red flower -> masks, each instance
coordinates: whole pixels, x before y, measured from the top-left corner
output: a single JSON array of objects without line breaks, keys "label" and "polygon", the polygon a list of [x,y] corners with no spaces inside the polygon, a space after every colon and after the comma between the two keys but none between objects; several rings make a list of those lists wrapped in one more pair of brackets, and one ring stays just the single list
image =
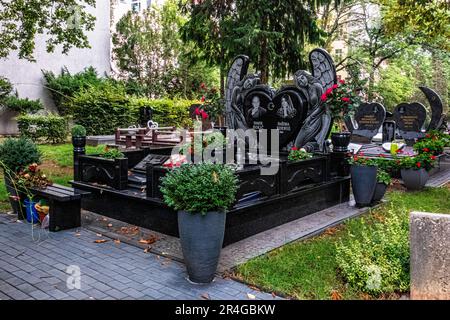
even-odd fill
[{"label": "red flower", "polygon": [[433,160],[436,160],[436,156],[432,155],[429,157]]},{"label": "red flower", "polygon": [[428,148],[423,148],[423,151],[427,153],[428,152],[431,150]]},{"label": "red flower", "polygon": [[298,149],[298,148],[294,146],[290,149],[293,151],[297,151]]},{"label": "red flower", "polygon": [[332,93],[333,89],[332,88],[328,88],[325,93],[326,95],[330,95]]},{"label": "red flower", "polygon": [[349,103],[350,102],[350,98],[346,97],[343,97],[341,100],[344,102]]},{"label": "red flower", "polygon": [[204,95],[203,97],[202,95],[201,102],[205,102],[206,99]]},{"label": "red flower", "polygon": [[338,81],[342,84],[345,84],[345,80],[341,79]]},{"label": "red flower", "polygon": [[202,111],[201,114],[202,117],[205,121],[208,117],[208,114],[206,112]]},{"label": "red flower", "polygon": [[324,93],[321,97],[321,101],[324,102],[327,100],[327,95],[325,94]]},{"label": "red flower", "polygon": [[353,158],[354,161],[358,161],[359,157],[358,159],[358,156],[355,155]]},{"label": "red flower", "polygon": [[417,162],[416,165],[419,169],[421,166],[421,162]]},{"label": "red flower", "polygon": [[200,115],[201,113],[200,109],[197,107],[195,110],[195,115]]},{"label": "red flower", "polygon": [[396,153],[403,153],[403,150],[399,149],[398,150],[397,148]]},{"label": "red flower", "polygon": [[359,156],[364,156],[364,153],[363,152],[359,152]]},{"label": "red flower", "polygon": [[203,89],[206,87],[205,83],[201,83],[200,87]]},{"label": "red flower", "polygon": [[338,88],[338,85],[336,84],[335,83],[332,87],[333,90]]},{"label": "red flower", "polygon": [[426,138],[430,138],[432,136],[430,134],[426,134]]}]

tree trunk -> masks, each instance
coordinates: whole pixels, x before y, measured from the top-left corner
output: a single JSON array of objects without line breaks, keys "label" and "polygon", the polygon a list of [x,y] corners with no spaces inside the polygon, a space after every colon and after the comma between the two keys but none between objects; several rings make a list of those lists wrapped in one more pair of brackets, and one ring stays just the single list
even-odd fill
[{"label": "tree trunk", "polygon": [[225,83],[226,71],[225,71],[223,66],[221,66],[220,69],[220,94],[223,99],[225,95]]},{"label": "tree trunk", "polygon": [[372,66],[369,76],[368,91],[368,100],[370,103],[373,99],[374,97],[374,93],[375,75],[375,70]]},{"label": "tree trunk", "polygon": [[259,69],[261,73],[260,77],[262,83],[268,83],[269,74],[268,57],[268,48],[267,39],[263,38],[261,42],[261,50],[259,64]]}]

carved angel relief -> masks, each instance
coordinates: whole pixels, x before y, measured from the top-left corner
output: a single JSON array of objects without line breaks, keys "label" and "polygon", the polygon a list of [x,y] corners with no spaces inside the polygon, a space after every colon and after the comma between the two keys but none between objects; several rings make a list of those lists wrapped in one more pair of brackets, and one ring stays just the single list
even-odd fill
[{"label": "carved angel relief", "polygon": [[311,152],[321,152],[326,151],[325,141],[331,131],[332,121],[330,113],[320,99],[323,92],[338,82],[333,61],[330,55],[324,49],[316,49],[311,52],[309,57],[312,68],[312,73],[301,70],[295,73],[294,85],[285,85],[276,90],[266,84],[262,84],[258,76],[253,74],[247,74],[250,61],[246,56],[238,56],[234,61],[228,73],[226,89],[226,118],[228,129],[278,129],[280,138],[280,148],[287,151],[294,145],[299,148],[304,148]]}]

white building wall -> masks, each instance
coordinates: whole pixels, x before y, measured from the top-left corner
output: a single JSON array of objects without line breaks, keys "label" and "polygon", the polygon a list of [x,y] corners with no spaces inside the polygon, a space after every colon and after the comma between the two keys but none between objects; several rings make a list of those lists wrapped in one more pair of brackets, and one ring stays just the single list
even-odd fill
[{"label": "white building wall", "polygon": [[[45,45],[45,36],[38,36],[36,40],[35,57],[37,62],[29,62],[25,60],[18,59],[17,54],[13,51],[7,59],[0,59],[0,76],[4,76],[10,80],[19,93],[19,97],[27,97],[31,99],[41,99],[48,111],[54,111],[54,106],[49,93],[43,86],[43,79],[42,70],[50,70],[58,74],[63,66],[67,67],[69,71],[75,73],[83,70],[85,67],[92,66],[101,74],[109,74],[110,70],[110,9],[109,0],[98,0],[95,8],[89,7],[86,9],[97,17],[95,29],[87,34],[92,49],[79,49],[75,48],[71,49],[67,55],[61,53],[61,48],[56,48],[54,53],[47,53]],[[0,135],[11,134],[17,133],[17,125],[13,118],[15,115],[8,112],[2,112],[0,115]]]}]

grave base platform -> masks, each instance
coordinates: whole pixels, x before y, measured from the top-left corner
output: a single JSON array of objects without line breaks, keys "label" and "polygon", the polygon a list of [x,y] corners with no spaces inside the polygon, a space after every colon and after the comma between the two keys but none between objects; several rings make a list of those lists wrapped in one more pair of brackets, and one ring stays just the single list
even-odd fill
[{"label": "grave base platform", "polygon": [[[227,213],[224,246],[238,241],[264,231],[333,206],[350,201],[350,177],[339,177],[327,181],[305,186],[292,192],[263,199],[259,199],[240,203]],[[82,209],[138,226],[173,236],[178,236],[177,212],[169,208],[159,199],[147,197],[145,190],[140,192],[134,189],[118,190],[103,186],[81,182],[72,182],[74,188],[91,192],[93,196],[82,199]]]}]

